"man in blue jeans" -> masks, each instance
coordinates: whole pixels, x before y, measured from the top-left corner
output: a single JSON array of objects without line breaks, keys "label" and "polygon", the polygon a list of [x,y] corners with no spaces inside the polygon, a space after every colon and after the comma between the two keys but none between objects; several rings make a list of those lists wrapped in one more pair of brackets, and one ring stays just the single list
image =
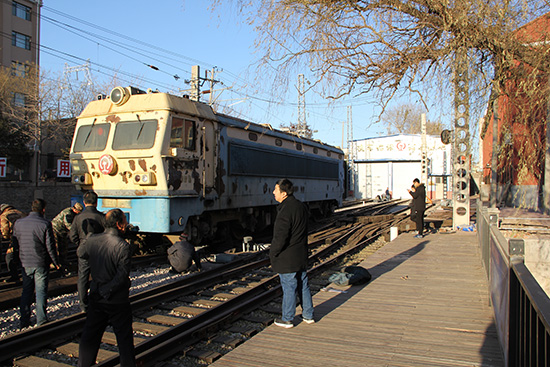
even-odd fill
[{"label": "man in blue jeans", "polygon": [[302,320],[309,324],[314,323],[313,313],[314,309],[307,274],[308,250],[307,236],[308,230],[308,209],[293,196],[293,183],[287,179],[281,179],[276,184],[273,193],[276,201],[280,203],[274,225],[274,232],[269,254],[273,270],[278,273],[283,291],[282,312],[281,318],[274,321],[275,325],[286,328],[292,328],[295,315],[297,297],[299,298],[302,308]]},{"label": "man in blue jeans", "polygon": [[44,218],[46,204],[43,199],[35,199],[32,204],[32,212],[26,217],[19,219],[15,222],[12,238],[13,249],[18,251],[23,269],[22,271],[23,287],[20,305],[20,312],[21,316],[20,323],[21,329],[30,326],[30,322],[31,306],[33,302],[33,294],[36,289],[36,309],[37,327],[48,321],[46,313],[47,305],[47,295],[50,263],[53,263],[56,268],[60,268],[57,255],[52,226],[51,222]]}]

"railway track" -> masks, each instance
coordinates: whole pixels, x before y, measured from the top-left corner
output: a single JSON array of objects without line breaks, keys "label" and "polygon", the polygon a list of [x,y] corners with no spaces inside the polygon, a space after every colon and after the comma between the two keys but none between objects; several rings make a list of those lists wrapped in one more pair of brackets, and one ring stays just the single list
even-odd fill
[{"label": "railway track", "polygon": [[[238,319],[255,319],[248,314],[269,303],[282,294],[277,274],[271,271],[266,251],[261,251],[240,257],[236,260],[214,269],[185,278],[177,282],[134,295],[130,298],[133,310],[136,358],[138,365],[149,366],[186,350],[188,355],[208,361],[216,359],[220,353],[209,351],[202,351],[192,346],[206,339],[232,348],[258,330],[252,328],[240,330],[232,328]],[[373,241],[383,233],[407,218],[404,214],[365,215],[395,207],[395,203],[372,206],[367,210],[352,209],[335,217],[338,226],[328,226],[309,236],[311,252],[309,275],[313,277],[329,269]],[[27,366],[55,365],[60,366],[76,365],[78,354],[78,335],[84,324],[85,314],[80,313],[11,336],[0,341],[0,359],[4,365]],[[116,342],[113,333],[106,332],[103,339],[103,348],[98,356],[98,366],[113,366],[118,364],[118,354],[113,346]],[[280,310],[272,308],[264,312],[268,315],[255,321],[262,325],[269,325]],[[234,332],[222,332],[228,329]]]}]

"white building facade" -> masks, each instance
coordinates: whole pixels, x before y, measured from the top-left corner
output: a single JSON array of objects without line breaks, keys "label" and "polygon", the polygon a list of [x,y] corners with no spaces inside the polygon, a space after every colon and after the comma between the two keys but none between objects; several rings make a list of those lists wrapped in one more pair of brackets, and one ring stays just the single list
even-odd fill
[{"label": "white building facade", "polygon": [[[353,150],[353,161],[352,170],[354,174],[350,186],[356,199],[371,199],[384,194],[388,188],[392,194],[392,198],[409,199],[410,195],[407,190],[411,187],[414,178],[422,179],[422,134],[399,134],[387,136],[351,141],[349,148]],[[446,145],[441,142],[440,136],[432,135],[426,135],[426,151],[428,179],[425,183],[428,197],[438,200],[452,198],[451,144]]]}]

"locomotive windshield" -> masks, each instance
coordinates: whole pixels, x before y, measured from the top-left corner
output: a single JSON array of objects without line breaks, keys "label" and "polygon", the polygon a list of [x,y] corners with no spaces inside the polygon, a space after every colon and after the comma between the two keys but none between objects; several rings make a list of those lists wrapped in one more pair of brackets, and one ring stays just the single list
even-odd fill
[{"label": "locomotive windshield", "polygon": [[150,149],[154,145],[157,128],[157,120],[145,120],[143,121],[121,122],[116,125],[115,129],[112,150]]},{"label": "locomotive windshield", "polygon": [[110,129],[110,124],[102,123],[104,124],[96,124],[94,119],[94,124],[90,125],[83,125],[78,129],[75,141],[74,148],[74,152],[81,152],[102,151],[105,149]]}]

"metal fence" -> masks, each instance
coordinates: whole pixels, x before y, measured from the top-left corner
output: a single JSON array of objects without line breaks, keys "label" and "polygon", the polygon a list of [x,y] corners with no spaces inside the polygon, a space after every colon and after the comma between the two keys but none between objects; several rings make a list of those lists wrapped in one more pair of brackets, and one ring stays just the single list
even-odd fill
[{"label": "metal fence", "polygon": [[478,237],[481,248],[483,262],[489,282],[491,301],[495,317],[495,321],[500,342],[505,355],[506,366],[550,366],[550,300],[524,263],[524,241],[520,239],[509,239],[505,238],[499,228],[499,213],[498,209],[484,207],[482,202],[478,199],[477,206],[477,219]]}]

